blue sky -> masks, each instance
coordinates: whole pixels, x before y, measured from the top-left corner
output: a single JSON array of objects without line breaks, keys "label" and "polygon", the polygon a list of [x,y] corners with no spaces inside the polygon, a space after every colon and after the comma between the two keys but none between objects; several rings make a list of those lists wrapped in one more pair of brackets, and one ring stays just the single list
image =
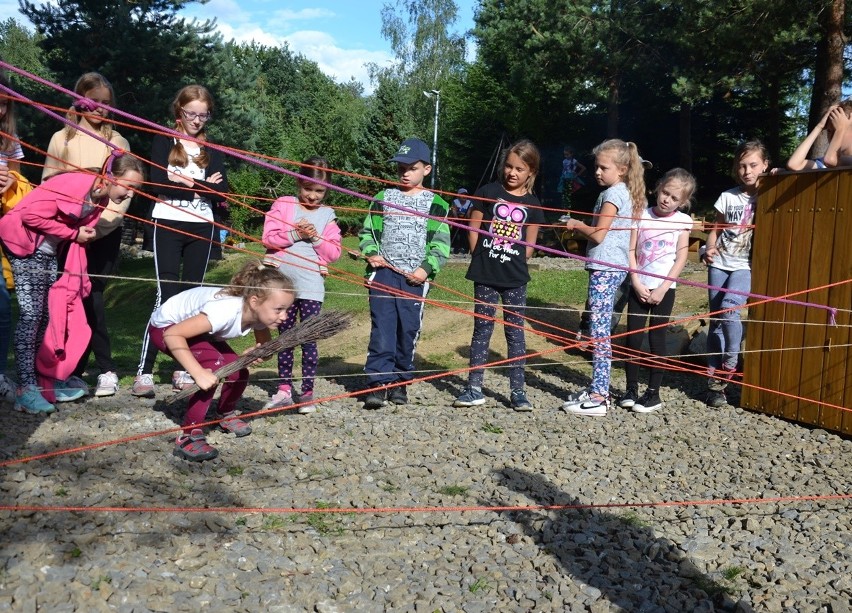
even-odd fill
[{"label": "blue sky", "polygon": [[[371,90],[365,64],[372,62],[380,65],[389,62],[392,56],[389,44],[381,37],[381,10],[384,0],[314,0],[310,2],[295,0],[211,0],[205,4],[193,4],[179,14],[183,17],[205,19],[216,16],[218,28],[226,40],[245,42],[255,41],[268,46],[280,46],[286,42],[290,49],[316,62],[325,73],[342,82],[353,77],[364,84],[367,91]],[[473,28],[473,12],[478,0],[455,0],[460,12],[454,29],[459,33]]]}]

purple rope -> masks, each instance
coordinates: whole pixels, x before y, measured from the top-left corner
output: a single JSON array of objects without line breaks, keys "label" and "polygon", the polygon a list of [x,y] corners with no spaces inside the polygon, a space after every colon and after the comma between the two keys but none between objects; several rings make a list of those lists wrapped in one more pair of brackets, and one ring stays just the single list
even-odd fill
[{"label": "purple rope", "polygon": [[[297,178],[308,179],[313,183],[319,184],[337,192],[384,206],[409,214],[423,217],[446,223],[451,226],[476,232],[493,238],[493,234],[480,229],[472,230],[467,224],[421,213],[413,209],[387,202],[320,180],[311,178],[259,159],[248,156],[227,147],[194,138],[182,133],[106,105],[99,105],[115,114],[181,139],[193,141],[250,163]],[[828,311],[831,325],[836,325],[837,308],[819,304],[718,287],[704,283],[652,273],[642,272],[649,276],[705,289],[713,289],[757,299],[774,301],[799,306],[822,309]],[[637,272],[635,269],[561,251],[540,245],[518,240],[518,244],[561,257],[571,258],[588,263],[598,264],[628,272]],[[74,103],[90,106],[89,102],[80,104],[80,100],[88,100],[65,88],[0,60],[0,67],[8,69],[46,86],[65,93],[78,101]],[[70,121],[45,108],[41,105],[21,96],[21,99],[30,103],[49,115],[69,125],[73,125]],[[102,138],[73,124],[75,128],[79,129],[116,150],[115,146]],[[1,90],[20,95],[0,84]]]}]

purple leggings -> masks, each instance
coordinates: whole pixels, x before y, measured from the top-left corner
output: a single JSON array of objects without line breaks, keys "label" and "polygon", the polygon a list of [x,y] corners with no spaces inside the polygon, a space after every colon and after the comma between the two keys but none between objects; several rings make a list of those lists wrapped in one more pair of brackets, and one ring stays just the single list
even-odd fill
[{"label": "purple leggings", "polygon": [[[298,320],[302,321],[317,316],[320,312],[323,302],[297,298],[287,311],[287,319],[278,327],[279,333],[292,329]],[[319,359],[316,342],[301,344],[302,354],[302,378],[301,395],[312,394]],[[293,381],[292,377],[294,365],[294,347],[283,351],[278,354],[279,389],[291,392]]]},{"label": "purple leggings", "polygon": [[[220,368],[237,360],[238,356],[226,342],[213,340],[210,336],[205,335],[188,339],[188,345],[193,355],[202,367],[210,369],[214,372]],[[217,411],[219,418],[233,411],[247,386],[249,373],[247,369],[242,369],[228,376],[222,386]],[[209,390],[200,390],[190,397],[182,425],[184,432],[189,433],[194,425],[205,421],[207,412],[212,402],[217,385]],[[164,343],[163,334],[168,328],[159,328],[149,325],[148,332],[151,342],[161,351],[175,359]]]}]

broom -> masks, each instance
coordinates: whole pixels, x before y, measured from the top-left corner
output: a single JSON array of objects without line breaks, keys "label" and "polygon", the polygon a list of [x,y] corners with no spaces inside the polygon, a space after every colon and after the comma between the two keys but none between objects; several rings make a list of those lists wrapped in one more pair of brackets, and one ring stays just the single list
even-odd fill
[{"label": "broom", "polygon": [[[246,367],[259,359],[264,360],[283,350],[303,344],[328,338],[342,331],[350,326],[352,319],[351,314],[332,310],[320,314],[305,321],[298,322],[292,329],[280,333],[278,337],[242,355],[235,361],[218,369],[214,373],[220,381],[229,375]],[[166,404],[170,404],[188,397],[201,389],[194,383],[190,388],[185,389],[166,400]]]}]

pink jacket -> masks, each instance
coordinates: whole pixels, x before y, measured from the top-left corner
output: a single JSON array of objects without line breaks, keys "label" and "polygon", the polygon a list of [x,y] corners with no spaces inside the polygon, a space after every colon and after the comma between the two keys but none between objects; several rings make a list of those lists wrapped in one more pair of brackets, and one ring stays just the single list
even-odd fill
[{"label": "pink jacket", "polygon": [[[83,304],[83,298],[89,295],[91,288],[91,283],[87,273],[87,247],[73,241],[69,246],[65,262],[64,273],[52,286],[48,295],[48,310],[50,316],[44,338],[36,358],[36,368],[44,397],[52,403],[55,399],[53,384],[54,380],[63,381],[70,377],[85,352],[91,338],[91,334]],[[94,226],[97,221],[96,216],[89,225]]]},{"label": "pink jacket", "polygon": [[[290,195],[276,200],[265,218],[262,240],[268,255],[279,256],[300,239],[294,229],[298,207],[298,200]],[[337,260],[341,253],[341,232],[336,222],[332,220],[323,229],[320,240],[311,243],[317,255],[320,266],[324,266]]]},{"label": "pink jacket", "polygon": [[95,178],[91,173],[66,173],[53,176],[30,192],[10,211],[0,219],[0,239],[9,252],[18,257],[26,257],[33,254],[47,235],[70,241],[76,239],[78,227],[85,225],[93,226],[102,212],[102,207],[96,207],[91,214],[81,218],[82,206],[92,189]]}]

